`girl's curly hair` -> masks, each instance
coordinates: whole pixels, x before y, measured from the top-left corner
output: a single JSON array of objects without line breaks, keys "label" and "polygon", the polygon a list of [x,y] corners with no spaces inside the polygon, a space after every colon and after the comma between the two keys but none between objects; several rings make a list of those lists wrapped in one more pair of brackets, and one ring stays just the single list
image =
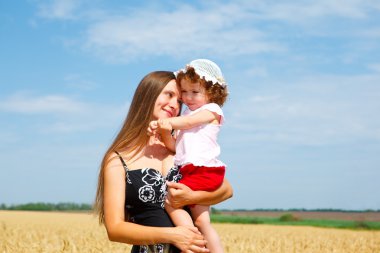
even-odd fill
[{"label": "girl's curly hair", "polygon": [[223,86],[218,83],[214,85],[212,81],[207,81],[203,78],[200,78],[200,77],[195,71],[193,67],[188,67],[187,66],[185,74],[183,71],[178,72],[176,80],[178,85],[180,86],[182,80],[186,80],[192,83],[194,83],[199,82],[201,86],[205,88],[206,94],[208,98],[210,103],[217,103],[221,108],[227,99],[228,93],[227,86]]}]

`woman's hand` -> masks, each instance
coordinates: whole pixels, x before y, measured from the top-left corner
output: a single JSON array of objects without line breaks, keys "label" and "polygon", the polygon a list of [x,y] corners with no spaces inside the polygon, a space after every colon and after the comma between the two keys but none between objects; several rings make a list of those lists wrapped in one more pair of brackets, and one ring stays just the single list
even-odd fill
[{"label": "woman's hand", "polygon": [[175,230],[176,237],[174,242],[173,243],[176,247],[180,249],[182,253],[199,253],[208,252],[210,251],[206,248],[206,241],[205,241],[203,236],[196,227],[190,227],[178,226],[174,228]]},{"label": "woman's hand", "polygon": [[150,136],[151,136],[155,135],[158,127],[158,122],[154,120],[155,121],[151,121],[149,124],[149,126],[147,130],[147,134]]},{"label": "woman's hand", "polygon": [[167,182],[168,190],[168,192],[166,200],[166,204],[168,204],[174,208],[181,208],[187,205],[194,204],[195,204],[193,193],[194,193],[189,187],[183,184],[179,183],[171,182]]},{"label": "woman's hand", "polygon": [[217,204],[227,199],[232,197],[233,193],[232,187],[226,179],[224,179],[223,184],[219,188],[214,191],[210,192],[206,191],[193,191],[188,187],[184,184],[171,182],[167,182],[168,189],[168,193],[166,203],[170,205],[175,208],[181,208],[184,206],[195,204],[204,205],[209,205],[209,206]]}]

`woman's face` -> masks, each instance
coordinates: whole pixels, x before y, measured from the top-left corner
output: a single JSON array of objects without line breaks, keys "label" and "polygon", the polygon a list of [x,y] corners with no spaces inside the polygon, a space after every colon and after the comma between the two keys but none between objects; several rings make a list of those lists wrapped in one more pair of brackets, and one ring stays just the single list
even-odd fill
[{"label": "woman's face", "polygon": [[179,97],[180,99],[179,94],[180,94],[175,80],[173,79],[166,85],[159,95],[155,103],[153,114],[154,119],[161,119],[173,117],[177,116],[179,113],[180,108]]}]

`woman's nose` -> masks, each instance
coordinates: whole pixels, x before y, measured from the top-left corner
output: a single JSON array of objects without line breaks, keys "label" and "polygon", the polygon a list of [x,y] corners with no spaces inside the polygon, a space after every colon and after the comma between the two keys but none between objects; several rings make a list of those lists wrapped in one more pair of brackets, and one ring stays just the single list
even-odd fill
[{"label": "woman's nose", "polygon": [[178,99],[173,97],[170,101],[169,104],[170,107],[174,109],[178,109],[179,107]]}]

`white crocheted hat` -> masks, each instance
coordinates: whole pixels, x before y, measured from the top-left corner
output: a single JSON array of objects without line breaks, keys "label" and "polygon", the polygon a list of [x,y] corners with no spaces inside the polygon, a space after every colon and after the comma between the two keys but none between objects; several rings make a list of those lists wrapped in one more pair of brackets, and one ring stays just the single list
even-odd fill
[{"label": "white crocheted hat", "polygon": [[211,81],[214,85],[217,84],[221,85],[222,87],[226,87],[227,85],[220,68],[219,69],[218,65],[211,61],[207,59],[196,59],[187,64],[185,69],[181,69],[175,73],[176,77],[179,72],[187,73],[186,72],[188,67],[192,67],[199,76],[207,81]]}]

